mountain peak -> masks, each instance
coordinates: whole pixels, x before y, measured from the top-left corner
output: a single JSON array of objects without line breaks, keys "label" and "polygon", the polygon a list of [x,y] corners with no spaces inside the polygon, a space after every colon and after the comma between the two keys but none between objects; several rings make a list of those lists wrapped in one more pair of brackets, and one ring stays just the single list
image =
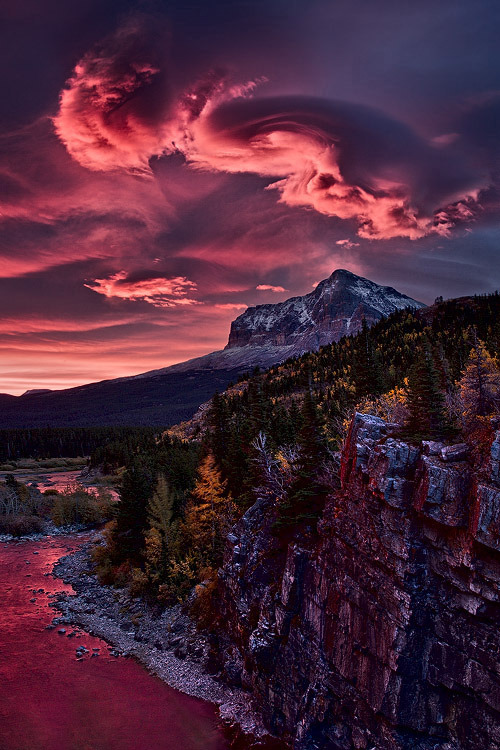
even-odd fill
[{"label": "mountain peak", "polygon": [[361,328],[364,319],[369,326],[397,310],[409,307],[419,308],[425,306],[390,287],[384,287],[344,269],[337,269],[326,279],[322,281],[308,294],[291,298],[283,302],[262,304],[249,308],[232,322],[228,343],[224,350],[215,352],[165,368],[122,379],[126,381],[186,372],[227,370],[244,371],[256,366],[267,367],[303,353],[316,350],[321,346],[338,340],[344,336],[356,334]]},{"label": "mountain peak", "polygon": [[390,287],[382,286],[345,269],[337,269],[326,279],[320,282],[313,291],[303,296],[293,297],[281,303],[271,303],[249,308],[233,321],[226,350],[244,347],[282,347],[288,349],[287,356],[298,355],[338,340],[344,336],[358,333],[364,320],[370,325],[397,310],[407,307],[424,307],[422,303],[412,299]]}]

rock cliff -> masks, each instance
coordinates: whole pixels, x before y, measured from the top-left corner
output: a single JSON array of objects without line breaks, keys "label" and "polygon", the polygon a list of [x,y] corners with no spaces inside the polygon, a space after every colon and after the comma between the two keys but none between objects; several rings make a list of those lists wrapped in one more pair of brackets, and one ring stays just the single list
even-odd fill
[{"label": "rock cliff", "polygon": [[319,535],[306,535],[282,547],[272,529],[277,510],[272,498],[260,498],[230,533],[221,579],[221,606],[224,631],[221,640],[225,678],[249,691],[268,728],[297,749],[328,748],[334,750],[499,750],[500,741],[500,431],[492,445],[490,465],[483,477],[474,476],[463,449],[449,453],[437,444],[409,445],[391,435],[391,427],[378,418],[358,414],[354,418],[341,457],[340,486],[332,492],[319,524]]}]

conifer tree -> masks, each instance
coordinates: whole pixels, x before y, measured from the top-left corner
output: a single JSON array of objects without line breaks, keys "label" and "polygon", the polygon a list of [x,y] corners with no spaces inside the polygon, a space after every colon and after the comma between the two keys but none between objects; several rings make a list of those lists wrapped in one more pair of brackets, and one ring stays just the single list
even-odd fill
[{"label": "conifer tree", "polygon": [[123,557],[137,558],[143,546],[144,533],[147,523],[147,508],[149,500],[152,495],[154,486],[154,472],[151,463],[143,458],[135,456],[123,477],[116,521],[116,545]]},{"label": "conifer tree", "polygon": [[169,560],[172,556],[174,544],[177,536],[178,524],[174,519],[176,499],[168,484],[164,474],[160,473],[157,480],[154,493],[149,501],[147,508],[149,527],[145,535],[145,548],[146,570],[151,580],[156,583],[165,580]]},{"label": "conifer tree", "polygon": [[500,371],[495,361],[490,355],[483,341],[479,340],[474,330],[473,335],[474,343],[464,372],[459,384],[459,391],[463,412],[464,423],[469,426],[478,418],[489,416],[500,411]]},{"label": "conifer tree", "polygon": [[373,345],[369,332],[369,328],[364,318],[358,340],[358,351],[357,349],[354,365],[354,372],[356,395],[358,399],[371,395],[377,395],[384,391],[384,381],[379,356],[375,351]]},{"label": "conifer tree", "polygon": [[226,399],[217,392],[213,396],[208,416],[208,421],[211,428],[210,443],[211,449],[219,464],[221,464],[227,452],[229,432],[229,412]]},{"label": "conifer tree", "polygon": [[282,506],[282,516],[278,525],[284,525],[314,520],[322,509],[327,492],[327,488],[321,478],[321,470],[326,454],[325,446],[321,428],[321,419],[310,389],[305,394],[301,412],[302,422],[298,442],[298,458],[296,466],[296,475],[291,487],[288,502]]},{"label": "conifer tree", "polygon": [[149,501],[147,510],[148,512],[148,518],[150,525],[156,528],[164,535],[168,535],[174,517],[175,497],[169,487],[164,473],[160,473],[157,480],[154,493]]},{"label": "conifer tree", "polygon": [[423,347],[410,371],[408,381],[408,404],[409,416],[406,428],[417,438],[436,438],[443,437],[449,429],[448,420],[445,405],[445,397],[440,387],[439,376],[435,366],[429,341],[425,341]]}]

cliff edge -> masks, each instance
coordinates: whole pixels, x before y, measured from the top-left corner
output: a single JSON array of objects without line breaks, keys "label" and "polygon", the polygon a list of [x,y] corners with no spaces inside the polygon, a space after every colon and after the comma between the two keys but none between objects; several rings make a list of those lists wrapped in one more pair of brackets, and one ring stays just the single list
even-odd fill
[{"label": "cliff edge", "polygon": [[288,741],[295,750],[326,748],[333,750],[500,750],[500,431],[492,445],[489,466],[481,478],[474,474],[463,446],[448,448],[435,444],[410,445],[392,435],[393,427],[376,417],[355,414],[341,457],[340,487],[332,490],[315,534],[304,535],[282,548],[273,528],[279,510],[272,497],[261,497],[229,534],[224,565],[220,573],[223,668],[225,679],[247,690],[270,731]]}]

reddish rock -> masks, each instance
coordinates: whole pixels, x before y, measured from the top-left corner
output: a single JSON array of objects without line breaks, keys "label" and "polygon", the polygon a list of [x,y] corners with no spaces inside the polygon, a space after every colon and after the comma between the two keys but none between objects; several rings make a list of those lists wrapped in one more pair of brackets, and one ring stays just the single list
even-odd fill
[{"label": "reddish rock", "polygon": [[389,437],[383,420],[358,414],[354,419],[341,457],[342,481],[340,490],[333,491],[319,525],[319,536],[304,536],[282,549],[272,528],[278,511],[272,500],[258,500],[232,532],[221,574],[221,644],[233,666],[239,663],[241,680],[270,729],[297,750],[349,750],[353,748],[379,750],[500,750],[500,490],[492,484],[476,485],[466,463],[444,463],[436,456],[423,456],[421,450]]}]

